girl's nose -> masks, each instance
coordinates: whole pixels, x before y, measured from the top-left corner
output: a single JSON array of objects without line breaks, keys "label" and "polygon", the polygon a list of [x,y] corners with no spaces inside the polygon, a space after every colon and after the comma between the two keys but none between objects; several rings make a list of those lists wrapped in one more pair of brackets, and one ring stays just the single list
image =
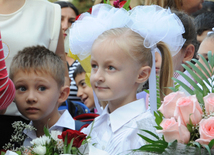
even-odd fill
[{"label": "girl's nose", "polygon": [[95,73],[95,78],[98,83],[99,81],[102,82],[106,79],[104,77],[104,73],[101,69],[97,69],[99,70]]}]

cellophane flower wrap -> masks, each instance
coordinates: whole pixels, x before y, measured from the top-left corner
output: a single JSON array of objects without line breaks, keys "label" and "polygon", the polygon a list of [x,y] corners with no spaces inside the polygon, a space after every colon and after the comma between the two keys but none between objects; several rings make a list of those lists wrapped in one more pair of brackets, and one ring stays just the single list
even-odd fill
[{"label": "cellophane flower wrap", "polygon": [[[183,66],[190,74],[194,78],[193,80],[187,77],[183,72],[177,71],[183,77],[195,88],[193,89],[190,88],[181,81],[177,79],[173,78],[179,87],[171,88],[174,92],[171,93],[165,96],[159,108],[158,106],[158,111],[154,113],[156,120],[155,120],[157,124],[156,129],[156,133],[150,132],[151,135],[156,138],[156,140],[150,139],[145,139],[149,144],[145,145],[138,149],[133,151],[151,152],[161,154],[210,154],[210,155],[214,153],[213,147],[214,145],[214,69],[214,53],[213,56],[210,50],[208,53],[208,61],[201,55],[199,55],[203,61],[204,65],[195,59],[191,60],[197,63],[200,68],[197,68],[191,61],[186,63],[190,66],[184,65]],[[157,133],[162,135],[162,139],[156,136]],[[186,90],[186,93],[179,91],[181,90]],[[179,89],[180,86],[183,89]],[[144,131],[148,133],[149,131]]]}]

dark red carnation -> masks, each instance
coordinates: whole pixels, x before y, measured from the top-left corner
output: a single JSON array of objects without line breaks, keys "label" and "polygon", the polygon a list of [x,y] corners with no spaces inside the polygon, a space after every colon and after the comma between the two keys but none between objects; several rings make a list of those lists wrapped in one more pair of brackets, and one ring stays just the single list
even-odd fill
[{"label": "dark red carnation", "polygon": [[113,2],[113,6],[116,8],[119,8],[120,0],[117,0]]},{"label": "dark red carnation", "polygon": [[67,145],[71,142],[72,138],[73,140],[74,138],[73,145],[71,146],[79,148],[81,145],[83,141],[84,140],[85,140],[87,135],[79,131],[69,129],[63,132],[62,133],[62,134],[58,136],[59,139],[63,139],[63,141],[64,141],[67,134]]}]

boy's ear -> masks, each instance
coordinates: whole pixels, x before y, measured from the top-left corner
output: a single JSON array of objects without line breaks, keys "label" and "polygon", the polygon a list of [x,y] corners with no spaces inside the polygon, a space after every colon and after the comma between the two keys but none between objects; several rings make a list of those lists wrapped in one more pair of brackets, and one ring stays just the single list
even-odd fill
[{"label": "boy's ear", "polygon": [[140,68],[138,76],[136,82],[139,83],[143,83],[148,80],[148,79],[150,75],[151,69],[152,68],[148,66],[144,66]]},{"label": "boy's ear", "polygon": [[193,57],[195,52],[195,48],[193,44],[189,44],[185,49],[185,51],[183,52],[185,52],[183,60],[183,63],[187,62],[185,61],[190,61]]},{"label": "boy's ear", "polygon": [[70,92],[70,88],[67,86],[63,86],[60,91],[60,95],[58,100],[59,106],[65,101],[66,101],[68,97]]}]

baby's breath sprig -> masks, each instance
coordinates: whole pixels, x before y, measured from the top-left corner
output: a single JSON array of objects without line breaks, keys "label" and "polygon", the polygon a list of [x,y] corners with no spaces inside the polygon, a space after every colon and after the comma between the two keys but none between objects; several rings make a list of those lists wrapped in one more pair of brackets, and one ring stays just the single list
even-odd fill
[{"label": "baby's breath sprig", "polygon": [[11,142],[6,143],[2,148],[5,150],[20,151],[22,150],[22,147],[19,148],[15,147],[15,142],[18,145],[22,145],[22,143],[27,136],[23,133],[24,128],[25,129],[32,130],[37,130],[31,125],[29,125],[21,121],[14,121],[16,122],[12,123],[12,127],[14,128],[13,135],[12,133],[11,137],[9,141]]}]

